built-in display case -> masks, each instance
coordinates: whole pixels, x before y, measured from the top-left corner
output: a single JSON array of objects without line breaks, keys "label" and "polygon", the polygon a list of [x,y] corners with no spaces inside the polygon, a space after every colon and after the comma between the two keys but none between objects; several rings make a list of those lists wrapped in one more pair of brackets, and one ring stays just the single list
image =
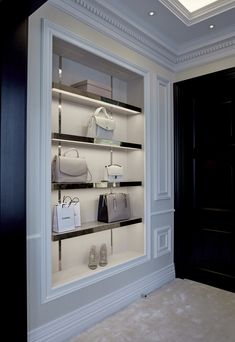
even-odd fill
[{"label": "built-in display case", "polygon": [[[84,278],[115,267],[119,267],[146,255],[145,198],[145,149],[144,80],[143,76],[118,64],[55,37],[53,37],[53,70],[51,122],[51,160],[57,156],[72,148],[77,148],[80,157],[85,158],[92,179],[84,183],[71,182],[67,183],[51,182],[51,196],[52,218],[54,208],[66,196],[79,198],[81,219],[81,225],[72,230],[59,233],[52,230],[52,286],[56,286]],[[99,196],[110,192],[115,193],[121,192],[129,195],[131,211],[130,219],[106,223],[97,220]],[[87,126],[90,117],[98,107],[104,107],[115,121],[115,127],[112,139],[106,139],[87,135]],[[99,256],[99,247],[105,243],[107,247],[107,265],[93,270],[88,267],[90,248],[95,245]],[[115,182],[104,181],[104,168],[111,162],[122,166],[124,171],[123,180]],[[91,80],[110,90],[110,97],[87,90],[75,88],[74,83]]]}]

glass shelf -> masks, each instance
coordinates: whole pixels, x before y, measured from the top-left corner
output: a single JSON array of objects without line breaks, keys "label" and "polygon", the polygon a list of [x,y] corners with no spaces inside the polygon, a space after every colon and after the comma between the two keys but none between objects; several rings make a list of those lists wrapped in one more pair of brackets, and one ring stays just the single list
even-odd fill
[{"label": "glass shelf", "polygon": [[88,144],[88,145],[92,144],[96,146],[109,147],[114,148],[129,149],[140,150],[142,149],[142,145],[140,144],[125,142],[118,141],[105,139],[88,137],[72,135],[69,134],[55,133],[56,132],[52,133],[52,141],[66,142],[70,142],[84,144]]},{"label": "glass shelf", "polygon": [[89,104],[95,106],[104,106],[107,108],[113,109],[117,112],[121,114],[131,115],[138,114],[142,113],[142,109],[133,105],[128,104],[112,99],[108,98],[92,93],[82,91],[74,87],[69,86],[53,82],[52,85],[52,92],[54,95],[61,94],[63,99],[67,100],[72,101],[72,100],[81,104]]},{"label": "glass shelf", "polygon": [[52,240],[55,241],[60,241],[66,239],[84,235],[91,234],[98,232],[122,227],[135,224],[140,223],[142,222],[142,218],[132,218],[128,220],[126,220],[118,221],[110,223],[100,222],[98,221],[85,223],[80,227],[74,230],[69,231],[62,233],[58,233],[52,232]]},{"label": "glass shelf", "polygon": [[82,183],[52,183],[52,190],[60,190],[79,189],[86,189],[97,188],[95,189],[110,188],[128,187],[137,186],[142,186],[142,182],[140,181],[136,181],[116,182],[112,182],[100,181],[102,182]]}]

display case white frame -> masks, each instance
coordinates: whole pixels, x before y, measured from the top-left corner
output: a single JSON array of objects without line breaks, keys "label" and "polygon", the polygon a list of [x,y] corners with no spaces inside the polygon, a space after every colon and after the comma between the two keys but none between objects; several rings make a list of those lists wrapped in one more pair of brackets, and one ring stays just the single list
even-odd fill
[{"label": "display case white frame", "polygon": [[[150,166],[150,135],[146,133],[150,131],[150,79],[148,71],[123,59],[84,39],[47,20],[42,20],[42,45],[41,68],[41,113],[40,118],[36,117],[31,117],[28,121],[28,130],[33,131],[38,130],[38,137],[39,141],[33,139],[31,134],[28,140],[28,159],[36,162],[38,166],[38,170],[37,174],[32,174],[32,170],[28,164],[28,176],[35,179],[34,185],[29,183],[28,193],[34,194],[34,203],[28,202],[28,225],[34,225],[39,238],[41,239],[40,250],[41,284],[41,303],[46,302],[64,295],[80,288],[96,283],[96,282],[141,264],[149,260],[151,255],[150,230]],[[51,243],[51,117],[49,114],[51,110],[52,61],[52,41],[54,36],[86,50],[134,72],[144,78],[144,91],[145,139],[144,144],[145,158],[144,173],[145,231],[145,256],[136,259],[113,267],[86,278],[64,284],[56,288],[52,288]]]}]

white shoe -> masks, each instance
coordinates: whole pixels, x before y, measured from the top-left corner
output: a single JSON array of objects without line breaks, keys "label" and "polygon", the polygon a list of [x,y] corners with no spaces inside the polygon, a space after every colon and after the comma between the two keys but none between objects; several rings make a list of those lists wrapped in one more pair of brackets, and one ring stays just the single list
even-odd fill
[{"label": "white shoe", "polygon": [[90,249],[89,258],[89,260],[88,267],[93,270],[97,268],[98,264],[98,257],[96,249],[96,246],[94,245],[92,245]]},{"label": "white shoe", "polygon": [[100,252],[99,265],[102,266],[102,267],[107,265],[108,264],[107,257],[107,247],[105,243],[103,244],[102,244],[100,248]]}]

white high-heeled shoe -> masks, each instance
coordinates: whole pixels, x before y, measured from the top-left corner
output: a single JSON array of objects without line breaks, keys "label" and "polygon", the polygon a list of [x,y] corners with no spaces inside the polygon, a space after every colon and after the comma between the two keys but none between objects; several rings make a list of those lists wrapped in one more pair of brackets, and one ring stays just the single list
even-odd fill
[{"label": "white high-heeled shoe", "polygon": [[93,270],[97,268],[98,264],[98,257],[96,249],[96,246],[94,245],[92,245],[90,249],[89,258],[88,267]]},{"label": "white high-heeled shoe", "polygon": [[103,243],[100,248],[100,252],[99,265],[103,267],[107,265],[108,264],[107,257],[107,247],[105,243]]}]

